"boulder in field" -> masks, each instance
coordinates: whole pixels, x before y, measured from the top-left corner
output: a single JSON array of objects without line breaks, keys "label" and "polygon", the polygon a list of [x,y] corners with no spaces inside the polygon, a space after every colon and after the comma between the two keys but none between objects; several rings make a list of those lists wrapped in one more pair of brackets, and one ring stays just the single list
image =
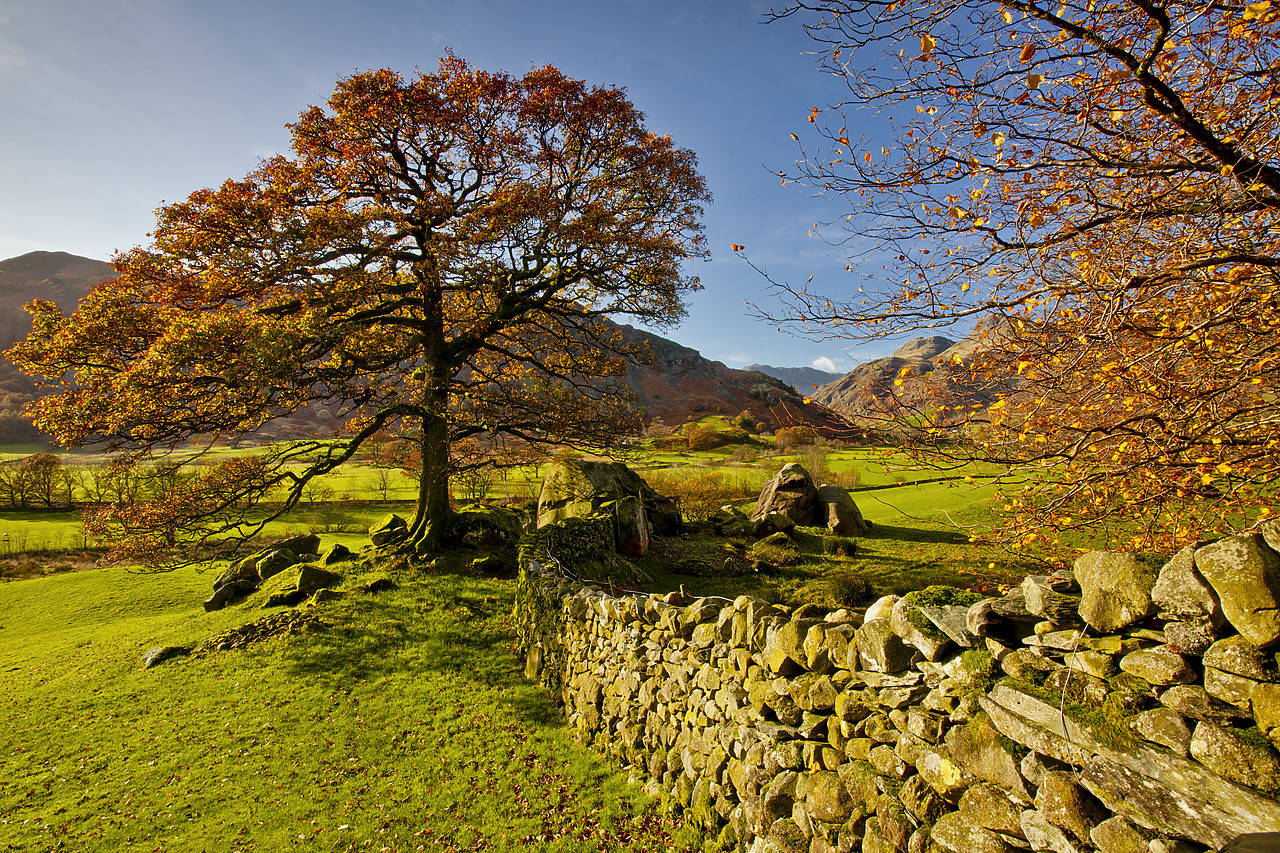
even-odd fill
[{"label": "boulder in field", "polygon": [[765,486],[751,515],[752,521],[757,521],[772,513],[778,513],[788,517],[797,524],[813,525],[817,516],[818,491],[809,473],[799,463],[788,463]]},{"label": "boulder in field", "polygon": [[396,514],[391,513],[381,519],[368,529],[368,534],[370,539],[375,547],[380,547],[391,543],[406,536],[408,532],[408,525],[405,519]]},{"label": "boulder in field", "polygon": [[872,524],[864,519],[858,507],[846,489],[836,485],[824,484],[817,489],[817,522],[825,525],[830,534],[845,536],[857,536],[871,532]]},{"label": "boulder in field", "polygon": [[678,509],[672,500],[659,494],[637,474],[622,463],[571,459],[553,461],[544,477],[538,499],[536,526],[540,528],[557,521],[596,515],[605,504],[628,498],[637,498],[643,507],[650,529],[659,536],[681,532],[683,525]]}]

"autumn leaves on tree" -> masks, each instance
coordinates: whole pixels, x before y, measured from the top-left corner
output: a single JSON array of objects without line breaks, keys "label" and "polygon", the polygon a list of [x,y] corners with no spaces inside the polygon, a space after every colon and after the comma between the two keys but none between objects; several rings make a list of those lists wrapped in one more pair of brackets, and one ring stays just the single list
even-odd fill
[{"label": "autumn leaves on tree", "polygon": [[[779,283],[785,308],[763,312],[819,336],[872,338],[988,318],[993,345],[971,363],[945,368],[962,381],[1001,389],[992,405],[948,407],[943,403],[897,408],[898,427],[936,464],[991,463],[984,470],[1005,474],[1006,535],[1023,540],[1074,527],[1124,529],[1125,545],[1170,544],[1231,523],[1247,525],[1269,517],[1280,467],[1280,308],[1278,298],[1280,178],[1280,5],[1209,2],[916,0],[837,2],[792,3],[776,17],[800,19],[822,47],[822,67],[848,82],[849,102],[810,115],[824,139],[786,179],[802,181],[855,207],[860,214],[827,227],[824,236],[850,250],[850,271],[863,277],[855,293],[836,299]],[[889,137],[859,139],[854,108],[868,105],[893,121]]]},{"label": "autumn leaves on tree", "polygon": [[475,460],[451,455],[451,448],[483,442],[494,454],[509,446],[581,441],[605,448],[636,429],[621,380],[630,353],[602,319],[625,314],[659,325],[677,321],[697,280],[681,273],[682,261],[705,254],[700,219],[708,194],[692,153],[651,132],[620,89],[587,86],[545,66],[519,78],[480,71],[449,55],[436,72],[407,79],[383,69],[340,80],[326,108],[310,107],[290,127],[294,155],[271,157],[246,177],[161,208],[151,244],[116,257],[120,279],[97,287],[68,319],[51,303],[33,303],[34,332],[8,356],[57,390],[34,406],[38,426],[72,446],[103,442],[133,461],[151,457],[200,437],[236,438],[309,405],[322,405],[346,419],[347,433],[339,440],[293,442],[256,455],[206,464],[163,499],[112,503],[86,515],[87,531],[116,542],[124,558],[154,562],[192,553],[191,545],[230,533],[250,534],[297,503],[309,481],[348,462],[366,442],[391,434],[416,441],[422,474],[410,544],[425,549],[438,545],[449,517],[449,472]]}]

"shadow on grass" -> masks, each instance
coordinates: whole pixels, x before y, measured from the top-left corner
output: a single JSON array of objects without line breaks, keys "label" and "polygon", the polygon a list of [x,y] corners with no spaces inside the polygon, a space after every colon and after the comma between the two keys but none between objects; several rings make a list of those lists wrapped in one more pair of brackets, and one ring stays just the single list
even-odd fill
[{"label": "shadow on grass", "polygon": [[302,642],[290,642],[279,652],[281,672],[341,690],[358,681],[438,678],[441,690],[459,694],[457,681],[467,682],[465,689],[483,690],[497,696],[527,722],[542,725],[558,725],[564,722],[558,707],[538,683],[525,678],[522,665],[514,653],[514,636],[506,620],[511,608],[510,586],[505,596],[448,589],[448,579],[434,578],[430,584],[408,583],[399,591],[378,595],[355,594],[320,611],[328,624],[322,629],[309,631]]},{"label": "shadow on grass", "polygon": [[872,534],[863,538],[869,541],[882,540],[893,540],[907,542],[935,543],[944,544],[969,544],[969,536],[961,531],[943,529],[911,527],[877,524]]}]

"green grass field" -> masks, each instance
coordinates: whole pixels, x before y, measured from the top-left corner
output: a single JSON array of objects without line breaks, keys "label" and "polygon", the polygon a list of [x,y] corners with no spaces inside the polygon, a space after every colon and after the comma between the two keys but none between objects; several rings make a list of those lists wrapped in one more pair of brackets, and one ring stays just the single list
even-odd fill
[{"label": "green grass field", "polygon": [[[116,567],[69,572],[92,562],[58,568],[65,573],[0,584],[0,669],[7,685],[0,703],[4,764],[0,768],[0,850],[380,850],[700,850],[698,832],[678,826],[589,751],[573,743],[549,697],[523,677],[511,647],[511,582],[418,571],[395,577],[400,589],[373,595],[360,591],[375,569],[351,570],[344,599],[313,609],[321,623],[235,650],[197,654],[143,670],[142,655],[156,645],[195,645],[275,611],[256,610],[266,592],[218,613],[202,611],[214,574],[189,568],[165,574],[136,574]],[[700,533],[661,541],[644,562],[645,589],[732,597],[745,592],[774,601],[836,605],[849,583],[871,596],[945,582],[990,591],[1041,566],[969,539],[970,528],[989,519],[991,488],[953,483],[911,484],[916,477],[894,470],[882,451],[854,447],[825,457],[830,472],[855,468],[864,488],[853,495],[876,531],[858,540],[854,555],[833,552],[819,529],[803,529],[795,539],[795,560],[766,573],[738,573],[716,568],[745,561],[751,544]],[[272,538],[313,531],[356,550],[367,543],[366,528],[387,511],[411,512],[401,475],[391,503],[381,503],[374,469],[359,464],[265,532]],[[633,467],[668,478],[715,476],[758,487],[766,474],[798,456],[774,455],[743,463],[728,448],[704,453],[653,453],[629,459]],[[7,512],[0,522],[0,558],[23,550],[54,566],[43,550],[78,547],[82,539],[76,512]],[[497,482],[495,493],[533,497],[538,472],[522,469]]]},{"label": "green grass field", "polygon": [[140,667],[144,651],[159,644],[193,644],[265,614],[249,603],[206,615],[200,605],[213,576],[188,570],[154,576],[102,569],[0,584],[0,670],[6,676],[0,718],[4,733],[0,779],[0,850],[323,850],[683,850],[691,839],[593,753],[573,743],[549,698],[523,676],[510,647],[510,583],[441,575],[399,577],[400,590],[374,595],[354,591],[367,577],[351,576],[347,598],[316,609],[324,627],[269,639],[246,648],[174,660],[149,670]]}]

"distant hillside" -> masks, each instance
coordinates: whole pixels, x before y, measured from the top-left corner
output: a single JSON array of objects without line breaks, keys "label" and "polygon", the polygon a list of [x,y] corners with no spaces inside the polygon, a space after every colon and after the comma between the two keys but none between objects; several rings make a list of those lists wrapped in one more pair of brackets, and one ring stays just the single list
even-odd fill
[{"label": "distant hillside", "polygon": [[769,365],[754,364],[741,368],[746,371],[755,371],[784,381],[803,395],[807,395],[816,386],[827,384],[840,378],[841,374],[821,370],[811,367],[777,367]]},{"label": "distant hillside", "polygon": [[[617,326],[631,343],[643,343],[652,356],[652,363],[629,367],[627,382],[638,397],[636,405],[648,421],[659,419],[672,426],[708,414],[737,415],[748,409],[754,418],[773,428],[803,420],[823,427],[829,418],[821,412],[802,406],[799,398],[783,381],[762,372],[736,370],[705,358],[695,350],[659,336],[624,325]],[[114,278],[117,273],[104,262],[59,252],[35,252],[0,262],[0,346],[5,348],[24,338],[30,329],[29,317],[21,307],[32,299],[53,300],[68,314],[93,285]],[[39,436],[20,413],[23,403],[35,397],[34,384],[7,362],[0,358],[0,441],[39,440]],[[276,436],[325,434],[338,425],[331,414],[316,406],[269,426],[262,435]]]},{"label": "distant hillside", "polygon": [[[94,284],[115,278],[116,274],[111,266],[103,262],[61,252],[39,251],[0,261],[0,349],[5,349],[26,337],[31,328],[30,317],[23,309],[24,304],[36,299],[52,300],[65,312],[71,311]],[[35,384],[5,359],[0,358],[0,443],[47,441],[22,414],[23,405],[36,397]]]},{"label": "distant hillside", "polygon": [[0,348],[6,348],[26,337],[30,329],[29,316],[21,309],[29,301],[39,299],[55,301],[65,313],[72,311],[93,284],[115,278],[117,274],[108,263],[61,252],[37,251],[0,262]]},{"label": "distant hillside", "polygon": [[[976,351],[994,342],[990,324],[982,324],[959,342],[941,336],[919,337],[906,342],[890,356],[861,364],[842,377],[817,389],[812,395],[813,399],[859,424],[874,424],[899,411],[928,411],[940,404],[950,405],[985,403],[994,399],[996,389],[972,383],[966,370],[949,370],[945,367],[958,358],[961,364],[967,363]],[[901,375],[904,368],[910,369],[906,376]]]}]

